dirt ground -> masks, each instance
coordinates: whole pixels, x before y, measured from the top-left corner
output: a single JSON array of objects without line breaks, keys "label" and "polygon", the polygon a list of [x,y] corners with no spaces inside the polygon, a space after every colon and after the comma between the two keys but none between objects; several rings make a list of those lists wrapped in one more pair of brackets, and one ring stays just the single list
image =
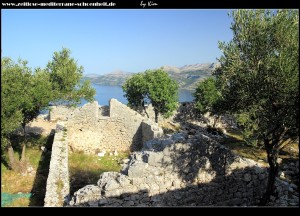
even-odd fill
[{"label": "dirt ground", "polygon": [[50,121],[46,118],[38,117],[33,121],[26,125],[25,129],[26,133],[43,134],[41,135],[48,136],[51,132],[52,130],[56,128],[56,121],[54,122]]}]

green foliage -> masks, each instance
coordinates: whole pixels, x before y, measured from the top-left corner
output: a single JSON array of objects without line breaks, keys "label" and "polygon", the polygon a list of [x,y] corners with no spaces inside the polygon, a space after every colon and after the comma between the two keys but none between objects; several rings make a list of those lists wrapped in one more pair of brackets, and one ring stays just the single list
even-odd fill
[{"label": "green foliage", "polygon": [[193,95],[194,95],[197,109],[201,114],[203,114],[207,112],[214,112],[214,107],[216,106],[220,96],[220,92],[217,89],[216,85],[216,81],[213,77],[209,77],[199,83]]},{"label": "green foliage", "polygon": [[239,127],[240,128],[242,129],[241,134],[243,139],[249,146],[258,147],[258,133],[259,135],[257,120],[251,116],[251,114],[244,112],[245,113],[237,114],[235,115],[237,123],[238,123]]},{"label": "green foliage", "polygon": [[126,81],[122,88],[125,93],[124,97],[125,96],[127,98],[129,106],[134,109],[138,109],[142,104],[146,98],[147,96],[147,83],[144,77],[144,73],[139,73],[134,75]]},{"label": "green foliage", "polygon": [[82,79],[83,68],[82,66],[78,66],[77,61],[70,57],[71,51],[68,49],[64,48],[59,52],[54,52],[52,60],[48,62],[46,70],[49,73],[50,81],[52,85],[52,101],[56,104],[76,105],[80,104],[80,101],[82,98],[90,102],[94,100],[95,89],[90,86],[90,81],[86,80],[80,83],[81,77]]},{"label": "green foliage", "polygon": [[10,58],[3,57],[1,60],[1,145],[2,151],[8,144],[9,135],[19,127],[23,121],[23,116],[22,112],[24,108],[23,105],[26,104],[29,97],[28,92],[26,88],[27,83],[31,75],[30,70],[26,65],[28,63],[25,61],[19,60],[18,63],[14,63]]},{"label": "green foliage", "polygon": [[247,113],[250,117],[249,122],[254,121],[260,134],[259,138],[270,138],[277,135],[283,135],[282,139],[295,138],[298,136],[299,120],[299,78],[298,74],[299,70],[299,40],[298,11],[294,10],[280,10],[275,13],[270,11],[258,10],[241,10],[232,13],[234,21],[232,25],[232,29],[234,33],[234,39],[227,44],[220,42],[220,49],[224,52],[220,59],[221,66],[217,71],[218,80],[221,88],[223,100],[222,108],[235,113]]},{"label": "green foliage", "polygon": [[165,117],[169,117],[172,113],[177,107],[178,97],[178,85],[176,81],[172,80],[166,72],[161,69],[156,70],[148,70],[143,73],[139,73],[130,77],[122,87],[126,97],[129,103],[128,103],[130,107],[137,109],[144,106],[144,103],[149,101],[153,105],[155,113],[155,117],[156,123],[158,120],[158,114],[161,114]]},{"label": "green foliage", "polygon": [[27,100],[25,102],[22,107],[23,119],[22,126],[25,127],[25,125],[31,121],[39,115],[40,110],[47,108],[48,105],[51,99],[51,84],[49,78],[49,74],[47,73],[43,70],[39,68],[37,68],[34,73],[30,77],[27,82],[26,89]]},{"label": "green foliage", "polygon": [[21,126],[25,129],[25,125],[37,117],[41,110],[45,109],[48,106],[49,102],[54,102],[65,103],[73,105],[79,104],[82,97],[88,101],[92,101],[95,94],[95,89],[93,89],[88,80],[80,84],[83,68],[77,66],[77,62],[72,58],[70,58],[70,52],[68,49],[64,49],[60,52],[55,52],[52,61],[48,63],[46,70],[40,68],[36,68],[33,73],[31,68],[27,67],[27,61],[20,60],[16,63],[9,58],[5,57],[1,58],[1,149],[3,150],[10,145],[10,138],[13,132]]},{"label": "green foliage", "polygon": [[265,204],[273,188],[275,179],[278,169],[278,165],[276,161],[279,150],[287,144],[299,139],[299,38],[299,10],[279,10],[275,11],[265,10],[238,10],[232,12],[233,22],[231,28],[233,31],[233,39],[228,43],[220,43],[218,47],[222,50],[223,54],[219,60],[222,65],[215,72],[222,95],[221,108],[232,113],[244,114],[243,124],[252,129],[253,135],[257,137],[258,141],[262,141],[267,152],[270,169],[269,180],[266,195],[261,203]]},{"label": "green foliage", "polygon": [[157,112],[161,114],[165,117],[169,117],[172,113],[177,107],[178,97],[178,85],[176,81],[171,79],[168,74],[161,69],[157,70],[147,70],[145,73],[145,80],[148,84],[147,87],[148,93],[148,97],[150,100],[154,108]]}]

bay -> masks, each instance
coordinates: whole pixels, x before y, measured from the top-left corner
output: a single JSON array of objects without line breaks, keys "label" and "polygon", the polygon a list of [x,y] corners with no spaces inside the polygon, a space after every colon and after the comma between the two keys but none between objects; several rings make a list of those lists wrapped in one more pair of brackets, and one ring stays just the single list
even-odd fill
[{"label": "bay", "polygon": [[[126,104],[128,103],[127,99],[124,97],[124,93],[121,87],[119,86],[105,86],[94,84],[92,84],[96,91],[95,100],[99,102],[97,103],[100,105],[109,105],[109,100],[112,98],[114,98],[121,102],[121,103]],[[192,91],[183,89],[180,89],[179,92],[179,102],[189,102],[193,101],[194,98],[192,94]],[[87,102],[83,100],[81,104],[82,105],[83,105]]]}]

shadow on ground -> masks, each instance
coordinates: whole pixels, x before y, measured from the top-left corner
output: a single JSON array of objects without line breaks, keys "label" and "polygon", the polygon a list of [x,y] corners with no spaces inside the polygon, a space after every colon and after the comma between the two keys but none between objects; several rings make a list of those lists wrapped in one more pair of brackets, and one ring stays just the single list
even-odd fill
[{"label": "shadow on ground", "polygon": [[54,136],[54,128],[48,137],[45,147],[48,151],[43,151],[36,173],[32,190],[31,191],[32,195],[30,199],[30,203],[29,206],[44,206],[44,201],[46,190],[47,178],[48,178],[50,162],[51,158],[51,152]]}]

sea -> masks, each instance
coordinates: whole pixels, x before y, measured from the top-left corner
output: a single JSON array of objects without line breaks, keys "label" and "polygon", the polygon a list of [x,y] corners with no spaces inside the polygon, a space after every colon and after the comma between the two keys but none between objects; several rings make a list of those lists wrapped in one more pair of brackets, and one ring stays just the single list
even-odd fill
[{"label": "sea", "polygon": [[[128,102],[124,95],[125,94],[120,86],[105,86],[94,84],[92,84],[96,91],[95,100],[99,102],[98,103],[99,105],[104,106],[109,105],[109,99],[114,98],[124,104],[127,104]],[[194,100],[193,91],[183,89],[179,89],[179,102],[190,102]],[[48,114],[50,110],[46,109],[41,111],[40,114]],[[87,103],[87,101],[82,99],[81,102],[82,103],[78,106],[82,106]]]},{"label": "sea", "polygon": [[[111,98],[115,98],[116,99],[124,104],[127,104],[128,102],[124,95],[125,94],[120,86],[105,86],[94,84],[92,84],[96,91],[95,100],[99,102],[97,103],[100,105],[109,105],[109,101]],[[193,92],[189,90],[181,89],[179,91],[179,102],[190,102],[194,100],[194,98],[192,94]],[[88,102],[83,100],[81,104],[82,105],[83,105]]]}]

